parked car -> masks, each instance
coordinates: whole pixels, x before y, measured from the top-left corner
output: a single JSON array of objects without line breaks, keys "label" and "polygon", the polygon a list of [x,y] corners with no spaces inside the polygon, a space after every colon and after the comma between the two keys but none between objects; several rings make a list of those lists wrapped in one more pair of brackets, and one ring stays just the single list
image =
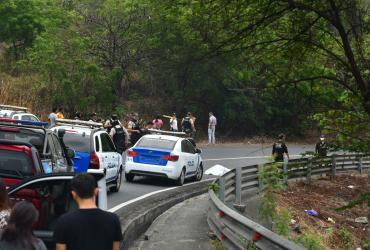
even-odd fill
[{"label": "parked car", "polygon": [[122,174],[124,167],[121,153],[118,153],[114,144],[107,132],[102,128],[102,124],[98,123],[74,120],[58,119],[57,124],[53,129],[59,136],[67,147],[73,149],[75,153],[73,160],[74,162],[74,172],[85,172],[89,169],[102,169],[106,171],[106,179],[108,188],[114,192],[118,192],[121,186]]},{"label": "parked car", "polygon": [[12,106],[8,105],[0,105],[0,118],[6,118],[18,120],[24,120],[38,122],[40,121],[39,118],[35,115],[27,112],[27,108],[23,107]]},{"label": "parked car", "polygon": [[51,130],[43,128],[48,123],[16,120],[4,118],[0,118],[0,140],[8,140],[8,141],[28,143],[36,148],[40,156],[44,172],[68,172],[73,171],[73,163],[71,159],[75,156],[73,150],[66,148],[63,143],[59,140],[58,136]]},{"label": "parked car", "polygon": [[2,180],[6,186],[11,186],[16,184],[22,181],[23,179],[28,178],[42,174],[44,174],[44,171],[39,154],[37,150],[34,146],[30,144],[25,142],[21,142],[5,140],[0,140],[0,175],[3,176]]},{"label": "parked car", "polygon": [[[58,218],[64,214],[79,209],[72,197],[70,187],[70,182],[75,174],[73,173],[52,173],[50,174],[41,175],[26,179],[18,184],[13,186],[8,189],[9,198],[12,205],[20,201],[29,201],[35,206],[39,213],[38,221],[34,225],[34,232],[35,236],[43,240],[49,250],[55,249],[55,242],[53,238],[53,234]],[[99,190],[98,196],[96,200],[98,207],[104,210],[107,210],[107,200],[105,176],[103,171],[99,170],[90,170],[89,172],[96,178]],[[0,172],[0,177],[4,177],[3,176]]]},{"label": "parked car", "polygon": [[135,176],[153,176],[162,177],[175,180],[178,185],[183,185],[186,178],[197,181],[201,180],[203,176],[203,167],[201,155],[201,150],[196,148],[193,143],[187,138],[182,138],[174,136],[155,134],[143,136],[133,147],[128,150],[126,159],[125,170],[125,177],[127,181],[132,182]]}]

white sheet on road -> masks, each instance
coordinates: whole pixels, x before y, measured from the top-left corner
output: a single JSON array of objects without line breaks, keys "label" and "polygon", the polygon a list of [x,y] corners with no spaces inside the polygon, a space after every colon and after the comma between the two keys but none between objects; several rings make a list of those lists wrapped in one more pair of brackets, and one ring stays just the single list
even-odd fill
[{"label": "white sheet on road", "polygon": [[230,171],[231,170],[221,165],[217,164],[205,171],[205,174],[208,175],[221,176]]}]

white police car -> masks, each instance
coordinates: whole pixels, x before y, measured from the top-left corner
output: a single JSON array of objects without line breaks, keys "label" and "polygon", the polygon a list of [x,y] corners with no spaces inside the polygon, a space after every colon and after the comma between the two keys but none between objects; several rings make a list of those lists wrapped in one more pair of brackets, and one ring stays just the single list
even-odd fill
[{"label": "white police car", "polygon": [[102,128],[102,124],[98,123],[84,121],[63,119],[57,119],[57,126],[52,129],[58,133],[59,138],[63,140],[64,144],[69,148],[75,150],[75,155],[73,159],[74,165],[74,172],[86,172],[90,169],[101,169],[105,170],[106,174],[107,187],[109,187],[111,191],[118,192],[121,185],[122,173],[124,168],[123,164],[122,155],[118,153],[114,144],[107,132]]},{"label": "white police car", "polygon": [[197,181],[201,180],[203,175],[203,168],[201,156],[201,150],[196,148],[190,139],[177,137],[177,136],[166,135],[150,134],[142,137],[133,147],[128,150],[126,159],[125,170],[125,177],[127,181],[132,182],[135,176],[152,176],[168,178],[176,181],[177,185],[182,185],[187,178]]}]

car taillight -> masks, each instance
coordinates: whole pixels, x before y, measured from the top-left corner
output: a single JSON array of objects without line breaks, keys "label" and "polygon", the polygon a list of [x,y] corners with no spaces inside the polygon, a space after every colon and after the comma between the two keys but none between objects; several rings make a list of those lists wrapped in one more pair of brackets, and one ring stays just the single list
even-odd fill
[{"label": "car taillight", "polygon": [[134,157],[139,155],[139,153],[131,150],[128,150],[128,156],[130,157]]},{"label": "car taillight", "polygon": [[165,160],[170,161],[178,161],[179,157],[178,155],[164,155],[161,157]]},{"label": "car taillight", "polygon": [[88,168],[93,169],[99,169],[100,167],[99,157],[98,157],[96,153],[92,152],[90,155],[90,167]]}]

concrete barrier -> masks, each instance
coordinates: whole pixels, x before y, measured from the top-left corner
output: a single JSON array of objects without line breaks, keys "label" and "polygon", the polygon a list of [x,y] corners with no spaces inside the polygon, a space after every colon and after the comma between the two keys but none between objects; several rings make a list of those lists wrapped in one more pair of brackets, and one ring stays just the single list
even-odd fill
[{"label": "concrete barrier", "polygon": [[214,180],[212,179],[199,182],[154,194],[150,196],[132,203],[114,212],[119,216],[122,228],[124,245],[123,245],[122,249],[128,249],[141,235],[145,233],[154,220],[160,215],[173,206],[189,198],[200,195],[208,191],[208,184]]}]

